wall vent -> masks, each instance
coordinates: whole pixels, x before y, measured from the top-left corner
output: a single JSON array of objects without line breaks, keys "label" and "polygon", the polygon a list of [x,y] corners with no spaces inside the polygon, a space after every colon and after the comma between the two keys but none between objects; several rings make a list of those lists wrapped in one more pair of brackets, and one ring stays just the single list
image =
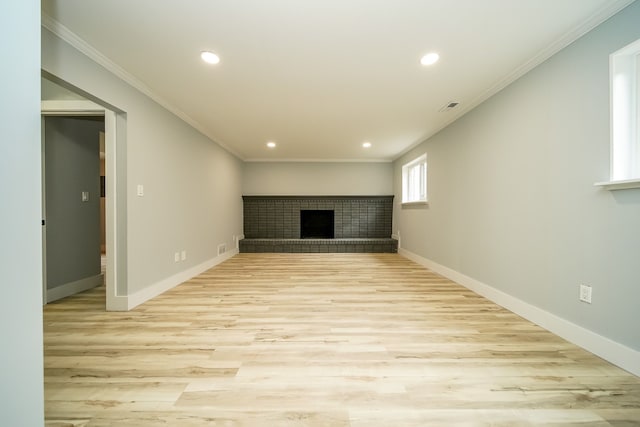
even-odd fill
[{"label": "wall vent", "polygon": [[226,252],[226,246],[225,244],[221,244],[219,245],[218,246],[218,255],[220,255]]},{"label": "wall vent", "polygon": [[445,112],[450,110],[458,106],[459,104],[459,102],[454,101],[450,101],[438,110],[440,112]]}]

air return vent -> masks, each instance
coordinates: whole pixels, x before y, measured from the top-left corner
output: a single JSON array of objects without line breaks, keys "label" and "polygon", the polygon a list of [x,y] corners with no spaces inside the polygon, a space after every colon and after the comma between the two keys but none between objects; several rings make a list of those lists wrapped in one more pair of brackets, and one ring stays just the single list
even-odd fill
[{"label": "air return vent", "polygon": [[226,244],[221,244],[219,245],[218,246],[218,255],[221,255],[225,253],[226,251]]},{"label": "air return vent", "polygon": [[450,101],[438,110],[440,112],[445,112],[450,110],[458,106],[459,104],[459,102],[454,101]]}]

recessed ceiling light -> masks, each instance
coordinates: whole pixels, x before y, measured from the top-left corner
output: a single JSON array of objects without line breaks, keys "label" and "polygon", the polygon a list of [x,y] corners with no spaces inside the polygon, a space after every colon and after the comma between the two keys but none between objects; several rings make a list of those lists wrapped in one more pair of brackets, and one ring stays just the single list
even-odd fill
[{"label": "recessed ceiling light", "polygon": [[365,148],[370,148],[372,146],[371,142],[365,141],[367,142],[363,142],[362,147]]},{"label": "recessed ceiling light", "polygon": [[268,143],[266,144],[268,148],[274,148],[276,147],[276,143],[272,141],[268,141],[270,142],[266,142]]},{"label": "recessed ceiling light", "polygon": [[425,55],[421,58],[420,63],[425,66],[432,65],[436,63],[439,59],[439,54],[434,52],[432,52]]},{"label": "recessed ceiling light", "polygon": [[220,60],[219,56],[212,52],[208,51],[203,51],[202,53],[201,51],[201,56],[202,60],[210,64],[216,64],[220,62]]}]

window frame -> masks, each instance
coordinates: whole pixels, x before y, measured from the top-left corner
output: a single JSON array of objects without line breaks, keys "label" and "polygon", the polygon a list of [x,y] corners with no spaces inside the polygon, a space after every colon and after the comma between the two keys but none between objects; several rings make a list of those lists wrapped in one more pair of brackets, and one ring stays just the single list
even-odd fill
[{"label": "window frame", "polygon": [[610,190],[633,188],[640,188],[640,38],[610,55],[610,177],[609,181],[597,183],[595,184]]},{"label": "window frame", "polygon": [[[402,206],[407,205],[428,204],[428,189],[427,185],[428,181],[427,176],[428,171],[427,162],[427,154],[425,153],[406,163],[402,167]],[[415,195],[416,191],[418,193],[417,198],[411,198],[410,196]],[[415,186],[417,181],[418,188],[410,188],[410,186]],[[419,170],[416,172],[416,167]],[[416,181],[416,175],[418,176]]]}]

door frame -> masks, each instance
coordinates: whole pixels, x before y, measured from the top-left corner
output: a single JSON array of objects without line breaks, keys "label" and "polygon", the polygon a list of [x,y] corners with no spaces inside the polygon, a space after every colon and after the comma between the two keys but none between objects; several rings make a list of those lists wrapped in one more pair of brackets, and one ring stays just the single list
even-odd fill
[{"label": "door frame", "polygon": [[[119,286],[118,278],[122,272],[118,262],[119,226],[122,221],[118,216],[117,191],[117,169],[116,156],[118,145],[117,134],[117,112],[87,100],[61,100],[59,101],[41,101],[41,115],[43,121],[45,116],[104,116],[105,128],[105,187],[108,191],[105,201],[106,257],[106,309],[110,311],[125,311],[129,309],[126,295],[122,295],[118,292]],[[43,229],[43,301],[46,305],[46,249],[45,222]],[[43,182],[44,186],[44,156],[42,165]],[[44,151],[44,126],[43,128],[42,148]],[[43,220],[46,212],[43,203]],[[45,190],[43,186],[43,198]]]}]

